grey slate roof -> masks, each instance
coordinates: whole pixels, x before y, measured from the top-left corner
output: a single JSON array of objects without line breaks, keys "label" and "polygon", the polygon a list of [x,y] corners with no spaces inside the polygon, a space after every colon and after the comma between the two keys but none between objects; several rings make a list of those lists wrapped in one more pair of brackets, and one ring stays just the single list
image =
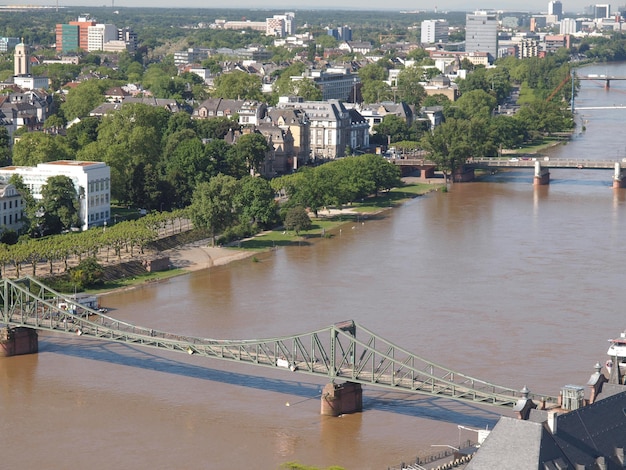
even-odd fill
[{"label": "grey slate roof", "polygon": [[518,470],[544,470],[543,462],[559,460],[567,461],[566,457],[559,448],[550,432],[544,424],[507,417],[502,417],[491,432],[467,466],[465,470],[493,470],[497,469]]},{"label": "grey slate roof", "polygon": [[[501,418],[466,468],[468,470],[488,470],[504,468],[508,470],[591,469],[604,468],[608,470],[623,469],[624,449],[626,445],[626,391],[596,401],[592,404],[556,416],[556,426],[553,434],[545,422],[526,421],[505,417]],[[603,462],[607,467],[602,467]]]}]

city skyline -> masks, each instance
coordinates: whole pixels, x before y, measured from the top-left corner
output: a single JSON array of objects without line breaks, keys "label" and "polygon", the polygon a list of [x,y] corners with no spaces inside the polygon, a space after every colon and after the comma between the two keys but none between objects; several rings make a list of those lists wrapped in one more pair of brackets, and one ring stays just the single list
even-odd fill
[{"label": "city skyline", "polygon": [[[344,0],[339,3],[332,0],[315,0],[303,1],[296,7],[293,1],[283,0],[269,0],[263,3],[253,0],[236,0],[228,4],[227,8],[244,9],[286,9],[291,11],[316,9],[377,10],[428,11],[472,11],[484,9],[493,10],[526,11],[534,13],[547,13],[549,1],[539,0],[531,0],[527,2],[513,2],[502,0],[476,0],[475,4],[460,0],[434,0],[428,3],[422,2],[418,5],[412,0],[389,0],[383,3],[378,1]],[[8,3],[8,5],[22,5],[72,7],[78,6],[91,7],[103,7],[113,6],[117,8],[130,7],[139,7],[174,8],[170,1],[161,0],[61,0],[57,2],[48,0],[34,0],[24,3]],[[591,2],[587,0],[568,0],[562,2],[564,14],[582,13],[587,6],[598,4],[606,4],[606,2]],[[176,8],[192,8],[221,9],[226,7],[222,4],[192,0],[181,0],[176,3]],[[611,11],[615,11],[620,4],[610,4]]]}]

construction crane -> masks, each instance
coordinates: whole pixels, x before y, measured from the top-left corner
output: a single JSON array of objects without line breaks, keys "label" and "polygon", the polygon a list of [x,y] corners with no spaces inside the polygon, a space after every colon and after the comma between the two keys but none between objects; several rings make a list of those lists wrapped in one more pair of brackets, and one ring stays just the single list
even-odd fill
[{"label": "construction crane", "polygon": [[569,82],[570,78],[570,77],[569,73],[559,84],[551,93],[547,98],[546,101],[551,101],[554,97],[562,88],[565,84]]}]

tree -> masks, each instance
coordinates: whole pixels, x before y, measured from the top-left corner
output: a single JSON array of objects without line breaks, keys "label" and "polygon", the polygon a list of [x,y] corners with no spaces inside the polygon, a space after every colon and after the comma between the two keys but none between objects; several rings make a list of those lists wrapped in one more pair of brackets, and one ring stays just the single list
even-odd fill
[{"label": "tree", "polygon": [[198,137],[209,140],[218,139],[223,139],[229,131],[239,130],[241,126],[236,119],[232,119],[227,117],[214,117],[216,118],[204,119],[199,119],[194,121],[195,126]]},{"label": "tree", "polygon": [[78,117],[87,117],[92,110],[105,101],[104,91],[112,84],[107,80],[88,80],[70,89],[67,95],[66,100],[61,107],[65,117],[69,122]]},{"label": "tree", "polygon": [[370,81],[383,81],[387,79],[388,73],[386,69],[378,64],[370,63],[365,65],[359,69],[358,73],[361,83],[365,84]]},{"label": "tree", "polygon": [[228,228],[236,221],[235,203],[235,196],[237,188],[237,180],[230,176],[220,174],[214,177],[208,182],[201,182],[196,188],[194,192],[190,209],[191,217],[195,227],[207,229],[210,231],[212,238],[212,245],[215,245],[215,237]]},{"label": "tree", "polygon": [[209,157],[205,152],[203,144],[195,135],[191,130],[184,130],[171,135],[166,146],[164,162],[165,176],[175,189],[177,194],[176,199],[181,205],[186,206],[191,202],[192,195],[197,183],[209,180],[213,173],[213,168],[212,163]]},{"label": "tree", "polygon": [[100,264],[97,261],[95,257],[90,257],[81,261],[77,266],[70,269],[70,281],[81,290],[85,288],[103,283],[104,270]]},{"label": "tree", "polygon": [[430,153],[429,159],[433,161],[444,174],[447,180],[455,171],[461,167],[466,160],[471,154],[472,149],[471,144],[467,141],[465,136],[469,135],[469,125],[467,120],[448,119],[443,123],[435,128],[432,133],[426,134],[422,140],[422,145],[424,149]]},{"label": "tree", "polygon": [[310,229],[312,225],[311,220],[305,208],[299,205],[288,209],[284,223],[286,229],[293,230],[298,236],[301,231]]},{"label": "tree", "polygon": [[421,82],[423,81],[424,77],[423,69],[419,67],[407,67],[398,74],[397,87],[397,93],[398,99],[416,107],[420,106],[426,94]]},{"label": "tree", "polygon": [[500,150],[504,148],[509,149],[517,148],[519,146],[524,142],[526,136],[524,127],[523,127],[521,122],[513,117],[500,115],[493,118],[490,122],[491,132],[490,130],[491,139]]},{"label": "tree", "polygon": [[46,182],[42,187],[41,192],[42,198],[40,202],[40,207],[43,212],[41,230],[43,235],[60,233],[71,228],[80,226],[79,212],[80,208],[77,192],[71,178],[61,175],[49,177]]},{"label": "tree", "polygon": [[111,167],[111,188],[112,196],[118,200],[129,203],[134,203],[129,192],[133,174],[138,164],[158,164],[162,155],[161,137],[165,132],[170,114],[166,109],[140,104],[129,104],[124,106],[118,111],[104,117],[98,129],[98,137],[97,141],[84,147],[78,154],[80,159],[91,161],[103,161]]},{"label": "tree", "polygon": [[0,126],[0,166],[6,166],[10,165],[12,152],[10,143],[11,139],[7,130],[6,126]]},{"label": "tree", "polygon": [[470,119],[473,117],[478,117],[489,118],[492,114],[497,104],[496,98],[483,90],[478,89],[465,92],[454,104],[446,108],[447,114],[448,115],[454,112],[454,117],[461,119]]},{"label": "tree", "polygon": [[360,88],[362,99],[365,103],[375,103],[383,101],[391,100],[395,97],[392,88],[385,82],[381,80],[367,80]]},{"label": "tree", "polygon": [[98,136],[98,128],[100,121],[100,119],[96,117],[86,117],[69,127],[66,132],[67,144],[73,151],[77,151],[91,143],[96,141]]},{"label": "tree", "polygon": [[302,62],[296,62],[281,70],[273,85],[273,91],[279,96],[288,96],[293,94],[293,84],[292,77],[301,77],[306,68],[305,64]]},{"label": "tree", "polygon": [[302,97],[306,101],[318,101],[322,100],[322,92],[318,85],[311,79],[307,78],[303,78],[303,79],[291,82],[293,87],[293,93],[290,93]]},{"label": "tree", "polygon": [[73,159],[63,137],[39,132],[30,132],[21,136],[19,140],[15,144],[13,150],[13,164],[21,166],[35,166],[40,163],[59,160]]},{"label": "tree", "polygon": [[258,177],[246,176],[239,181],[239,187],[235,197],[235,202],[241,223],[256,224],[264,228],[270,227],[276,221],[277,211],[277,205],[274,199],[274,192],[267,180]]},{"label": "tree", "polygon": [[259,173],[261,166],[264,161],[269,150],[269,145],[265,136],[259,133],[249,133],[241,136],[236,142],[233,148],[235,153],[240,161],[245,162],[246,168],[249,174]]},{"label": "tree", "polygon": [[383,117],[382,123],[374,126],[373,130],[377,134],[384,137],[383,142],[395,142],[405,140],[409,140],[410,132],[406,121],[395,114],[388,114]]},{"label": "tree", "polygon": [[261,90],[261,78],[258,76],[239,71],[235,71],[218,76],[215,80],[215,89],[211,95],[219,98],[236,99],[255,100],[259,101],[264,99]]}]

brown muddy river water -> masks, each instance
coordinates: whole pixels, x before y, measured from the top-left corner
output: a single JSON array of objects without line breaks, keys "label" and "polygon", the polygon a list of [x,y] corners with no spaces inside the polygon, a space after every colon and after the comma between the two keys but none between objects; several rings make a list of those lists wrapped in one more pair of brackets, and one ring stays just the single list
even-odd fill
[{"label": "brown muddy river water", "polygon": [[[311,331],[351,318],[394,343],[447,367],[498,384],[555,396],[565,384],[585,385],[596,363],[606,360],[607,339],[626,329],[623,311],[626,256],[626,190],[612,191],[610,171],[553,170],[551,186],[533,189],[530,169],[499,173],[480,182],[454,185],[450,193],[431,193],[316,244],[284,249],[228,265],[196,272],[154,285],[105,297],[102,302],[113,317],[159,330],[220,339],[268,338]],[[305,375],[85,339],[40,334],[40,354],[0,360],[0,400],[3,468],[178,469],[275,469],[288,460],[318,466],[340,465],[348,469],[382,469],[437,450],[432,445],[453,445],[477,435],[457,427],[491,428],[505,410],[364,387],[364,412],[336,418],[320,417],[319,393],[324,383]],[[549,154],[555,157],[626,158],[626,143],[622,132],[626,109],[578,111],[588,130]],[[626,84],[612,83],[609,93],[597,84],[585,81],[577,106],[626,103]],[[613,65],[608,74],[624,75],[624,65]],[[607,73],[604,65],[588,73]]]}]

